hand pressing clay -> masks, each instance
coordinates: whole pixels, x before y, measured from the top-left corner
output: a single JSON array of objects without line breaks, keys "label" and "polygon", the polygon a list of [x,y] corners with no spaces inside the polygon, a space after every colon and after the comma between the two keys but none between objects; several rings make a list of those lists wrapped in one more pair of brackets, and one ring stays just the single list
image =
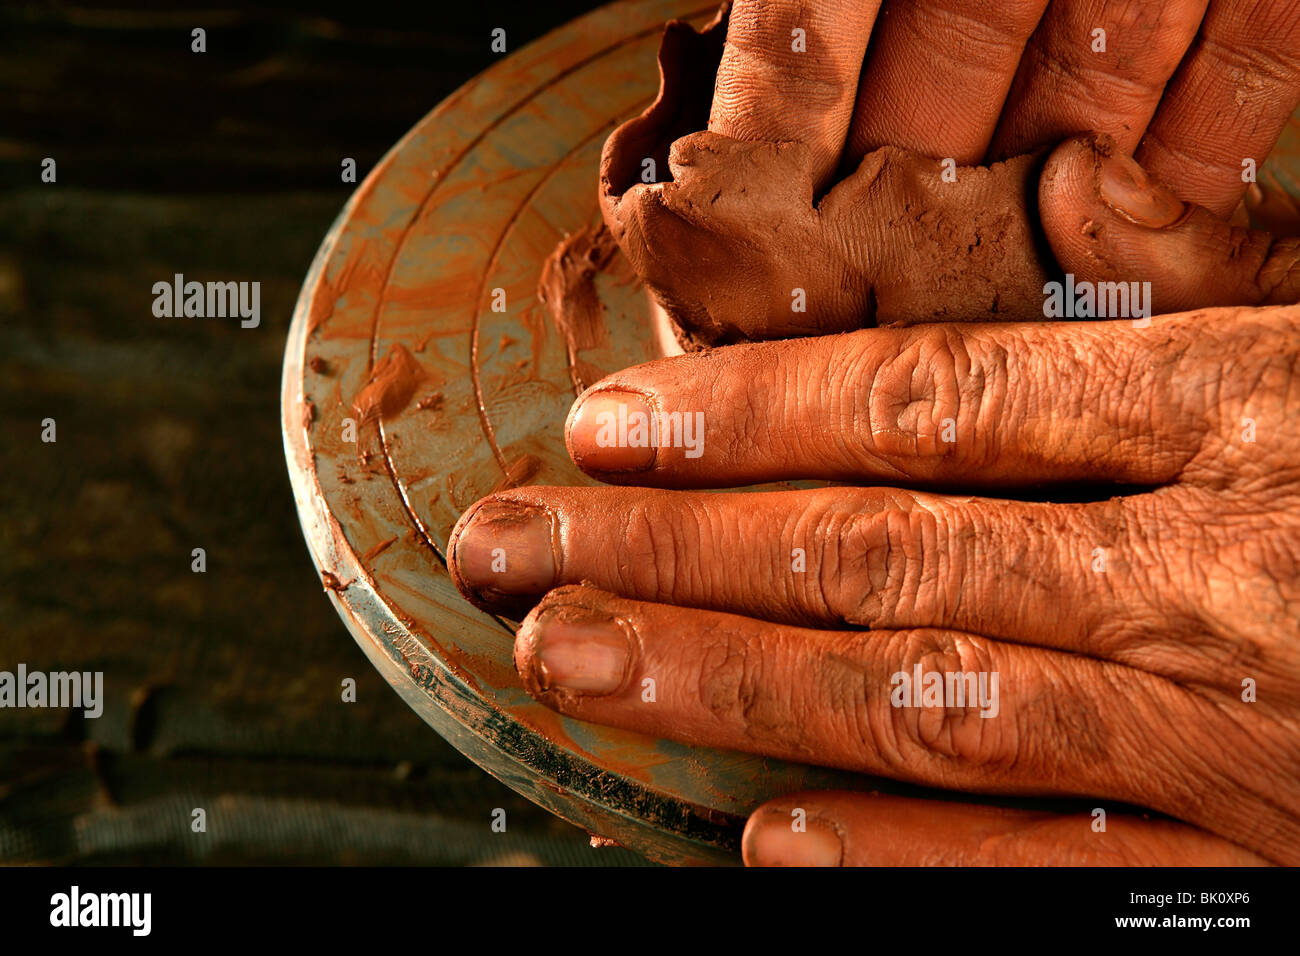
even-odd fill
[{"label": "hand pressing clay", "polygon": [[[730,341],[832,333],[876,324],[981,318],[1016,319],[1040,316],[1051,256],[1035,236],[1031,195],[1042,162],[1026,155],[985,169],[954,169],[956,182],[945,182],[941,163],[889,146],[869,154],[855,172],[818,199],[814,193],[814,153],[803,143],[744,142],[704,130],[726,29],[724,15],[699,34],[681,22],[668,25],[660,55],[662,92],[652,108],[611,135],[602,157],[601,196],[604,217],[621,248],[678,325],[684,348]],[[640,184],[647,157],[671,173],[671,182]]]},{"label": "hand pressing clay", "polygon": [[1089,289],[1089,302],[1053,315],[1049,283],[1085,287],[1101,282],[1127,284],[1134,290],[1121,318],[1215,305],[1288,303],[1300,299],[1300,243],[1232,227],[1153,182],[1104,135],[1074,137],[1050,153],[1022,155],[985,167],[961,167],[889,145],[868,153],[856,168],[819,196],[817,158],[804,142],[744,141],[706,130],[727,24],[726,9],[700,34],[681,22],[668,25],[660,53],[661,92],[652,107],[611,134],[602,157],[600,197],[604,217],[617,243],[673,320],[679,341],[687,350],[729,342],[833,333],[871,326],[943,321],[1019,321],[1058,317],[1115,317]]}]

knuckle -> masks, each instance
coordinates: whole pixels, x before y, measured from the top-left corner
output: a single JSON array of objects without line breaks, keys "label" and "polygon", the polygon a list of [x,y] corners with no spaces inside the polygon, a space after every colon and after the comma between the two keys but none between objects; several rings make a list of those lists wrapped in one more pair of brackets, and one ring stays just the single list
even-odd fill
[{"label": "knuckle", "polygon": [[743,47],[729,43],[728,48],[733,73],[722,75],[717,91],[730,106],[731,128],[738,131],[753,128],[755,132],[771,132],[770,105],[775,100],[795,101],[817,113],[842,106],[848,94],[844,68],[818,58],[783,55],[769,46]]},{"label": "knuckle", "polygon": [[672,601],[681,593],[697,586],[701,563],[695,558],[699,555],[704,518],[699,507],[689,500],[665,502],[662,495],[653,495],[632,504],[625,514],[620,557],[616,567],[618,580],[627,593],[645,598]]},{"label": "knuckle", "polygon": [[[917,758],[945,765],[957,762],[963,769],[978,768],[992,776],[1011,767],[1021,756],[1021,741],[1014,714],[997,700],[997,661],[985,640],[943,630],[920,629],[896,632],[890,639],[889,658],[900,662],[899,670],[891,676],[888,714],[874,733],[867,728],[865,739],[873,741],[892,770],[902,773],[914,769]],[[915,683],[918,675],[923,683],[918,689]]]},{"label": "knuckle", "polygon": [[[1265,456],[1242,456],[1242,443],[1254,441],[1253,429],[1269,421],[1287,421],[1289,398],[1300,379],[1300,307],[1273,307],[1237,310],[1221,333],[1198,331],[1195,344],[1167,378],[1180,384],[1163,404],[1166,429],[1197,435],[1196,447],[1182,474],[1193,483],[1216,491],[1229,487],[1275,509],[1279,497],[1295,487],[1292,469],[1280,466],[1300,449],[1294,433],[1277,432],[1271,445],[1273,453]],[[1203,513],[1212,513],[1215,508],[1202,506]],[[1203,313],[1193,313],[1189,318],[1198,319]]]},{"label": "knuckle", "polygon": [[[1230,76],[1255,78],[1252,87],[1260,90],[1264,89],[1263,79],[1278,84],[1291,85],[1300,73],[1300,56],[1285,41],[1278,43],[1274,36],[1261,35],[1252,37],[1241,37],[1239,42],[1232,42],[1238,38],[1206,36],[1202,38],[1202,50],[1219,63],[1223,72]],[[1292,23],[1289,32],[1294,36],[1296,29]]]},{"label": "knuckle", "polygon": [[1090,103],[1113,103],[1116,97],[1140,102],[1162,91],[1165,77],[1175,69],[1187,50],[1186,17],[1175,16],[1144,0],[1127,0],[1108,4],[1105,24],[1109,54],[1099,57],[1085,44],[1078,44],[1071,32],[1058,29],[1036,31],[1028,44],[1028,53],[1044,69],[1073,87],[1073,91]]},{"label": "knuckle", "polygon": [[853,433],[860,436],[866,458],[893,460],[906,473],[916,470],[923,477],[932,477],[948,462],[977,463],[992,454],[989,436],[994,430],[991,426],[1005,406],[1009,361],[1006,349],[985,343],[972,350],[963,334],[949,328],[931,327],[913,330],[901,336],[893,353],[882,358],[865,354],[854,359],[847,378],[853,395],[862,396],[852,409]]},{"label": "knuckle", "polygon": [[[1260,495],[1262,504],[1228,515],[1215,514],[1222,506],[1218,496],[1197,490],[1170,499],[1162,509],[1161,540],[1140,535],[1138,558],[1149,571],[1139,577],[1148,632],[1102,648],[1114,659],[1175,681],[1179,686],[1194,687],[1233,699],[1242,693],[1242,678],[1285,670],[1294,656],[1290,635],[1300,614],[1300,522],[1279,508],[1277,494]],[[1300,689],[1277,688],[1269,697],[1279,706],[1293,706],[1300,698]],[[1171,564],[1163,555],[1165,541],[1177,541],[1180,560]]]},{"label": "knuckle", "polygon": [[699,700],[709,711],[720,718],[743,717],[744,710],[760,685],[757,667],[743,642],[737,641],[731,635],[708,627],[699,637],[704,650],[699,676]]},{"label": "knuckle", "polygon": [[854,600],[851,595],[858,585],[845,544],[856,517],[831,501],[818,496],[813,505],[801,513],[792,530],[792,543],[806,553],[811,573],[794,576],[796,597],[813,619],[831,617],[851,623],[850,616]]},{"label": "knuckle", "polygon": [[725,724],[737,727],[746,738],[761,744],[763,749],[811,757],[816,755],[805,731],[813,717],[810,697],[805,708],[796,700],[788,699],[779,688],[792,686],[791,682],[776,679],[769,662],[777,659],[773,645],[780,635],[746,637],[735,634],[724,621],[705,626],[697,638],[704,649],[698,679],[699,701],[713,716]]},{"label": "knuckle", "polygon": [[[843,27],[815,14],[811,17],[799,6],[761,1],[738,15],[733,14],[726,41],[717,91],[725,97],[730,92],[743,92],[751,96],[764,98],[770,104],[771,96],[797,96],[800,103],[812,107],[834,106],[855,93],[862,54],[852,46],[829,41],[834,29]],[[796,27],[805,32],[807,50],[817,51],[815,55],[795,50],[791,43],[791,33]]]},{"label": "knuckle", "polygon": [[[729,392],[727,399],[734,411],[728,411],[727,427],[734,435],[734,440],[739,447],[759,449],[770,446],[778,438],[771,426],[774,416],[772,396],[760,388],[743,388]],[[796,407],[775,410],[775,417],[792,417],[798,413]],[[789,402],[790,391],[782,388],[778,385],[774,392]],[[779,449],[770,448],[770,453],[775,457]]]},{"label": "knuckle", "polygon": [[1034,34],[1026,46],[1026,56],[1038,70],[1076,88],[1086,88],[1091,77],[1097,76],[1098,72],[1084,59],[1083,52],[1074,44],[1055,43],[1051,34]]},{"label": "knuckle", "polygon": [[821,584],[835,615],[856,626],[916,627],[946,617],[950,595],[946,593],[945,582],[956,582],[962,577],[950,567],[942,567],[960,556],[949,547],[951,536],[948,526],[935,512],[923,507],[891,508],[875,513],[855,515],[846,520],[838,537],[834,568],[835,578]]}]

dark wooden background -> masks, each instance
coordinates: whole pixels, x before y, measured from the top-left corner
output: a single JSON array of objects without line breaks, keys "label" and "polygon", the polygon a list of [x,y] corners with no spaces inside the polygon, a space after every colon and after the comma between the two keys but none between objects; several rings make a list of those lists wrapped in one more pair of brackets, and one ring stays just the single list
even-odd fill
[{"label": "dark wooden background", "polygon": [[[412,713],[372,670],[323,595],[302,539],[286,475],[278,424],[279,368],[292,305],[316,248],[353,186],[340,183],[340,161],[355,157],[360,178],[424,112],[491,62],[490,30],[503,26],[512,50],[594,5],[585,2],[430,4],[328,0],[249,10],[161,3],[11,3],[0,8],[0,623],[0,670],[103,670],[106,710],[98,721],[64,710],[0,710],[0,863],[637,863],[641,858],[620,849],[590,849],[587,835],[526,802],[465,760]],[[263,322],[255,332],[230,321],[154,318],[152,284],[179,272],[201,280],[261,281]],[[208,833],[195,835],[188,824],[196,806],[207,811]],[[207,53],[191,53],[191,29],[207,29]],[[40,183],[41,160],[57,161],[57,184]],[[339,699],[344,677],[357,679],[357,703]],[[206,549],[207,573],[191,572],[191,550]],[[44,418],[57,421],[57,443],[39,440]],[[506,809],[507,832],[491,832],[491,813]]]}]

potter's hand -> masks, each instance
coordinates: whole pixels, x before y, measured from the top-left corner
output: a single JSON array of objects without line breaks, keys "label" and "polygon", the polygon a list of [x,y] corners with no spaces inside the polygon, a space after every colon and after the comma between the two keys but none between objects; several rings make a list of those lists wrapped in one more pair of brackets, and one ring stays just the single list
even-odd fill
[{"label": "potter's hand", "polygon": [[[729,16],[724,49],[718,30],[703,39],[680,27],[665,36],[662,99],[609,137],[602,166],[602,211],[622,249],[672,315],[687,346],[927,321],[1043,319],[1043,284],[1063,272],[1083,281],[1150,282],[1152,314],[1216,305],[1295,302],[1300,245],[1228,228],[1226,220],[1247,188],[1246,173],[1263,162],[1300,97],[1300,5],[1287,0],[1224,2],[1103,3],[1079,0],[954,3],[936,0],[887,5],[877,19],[874,2],[766,3],[739,1]],[[1098,133],[1067,140],[1046,163],[1030,153],[1091,129]],[[1147,174],[1174,187],[1147,189]]]},{"label": "potter's hand", "polygon": [[1180,197],[1226,218],[1246,191],[1240,159],[1267,157],[1300,99],[1300,6],[1287,0],[1160,0],[885,0],[834,0],[812,4],[796,0],[736,0],[730,16],[707,128],[740,140],[805,142],[813,153],[812,176],[820,188],[828,185],[837,167],[854,167],[867,153],[884,146],[899,146],[935,159],[953,157],[958,165],[975,165],[1027,153],[1090,130],[1109,135],[1153,175],[1178,185]]},{"label": "potter's hand", "polygon": [[[651,363],[611,375],[580,397],[568,424],[569,451],[586,472],[609,482],[688,489],[806,476],[868,485],[742,495],[617,488],[522,488],[487,497],[464,514],[452,535],[450,571],[465,595],[488,609],[518,613],[542,599],[520,628],[515,660],[527,688],[546,704],[574,717],[657,735],[971,792],[1084,796],[1111,812],[1101,833],[1090,816],[1002,815],[959,805],[828,794],[782,801],[752,819],[745,847],[750,860],[831,858],[842,847],[845,862],[1245,862],[1256,858],[1300,864],[1300,642],[1300,308],[1261,308],[1158,317],[1146,329],[1129,322],[934,326],[735,346]],[[1131,494],[1089,503],[1049,503],[868,487],[874,482],[987,490],[1078,481],[1129,484]],[[1161,810],[1182,824],[1123,817],[1119,801]],[[657,412],[656,447],[638,447],[640,412]],[[795,806],[813,821],[805,834],[788,829]]]}]

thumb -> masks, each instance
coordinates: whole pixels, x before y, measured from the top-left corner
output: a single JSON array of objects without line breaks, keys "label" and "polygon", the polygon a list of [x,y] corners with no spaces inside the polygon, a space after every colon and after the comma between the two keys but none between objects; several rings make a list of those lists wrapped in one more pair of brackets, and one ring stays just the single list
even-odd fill
[{"label": "thumb", "polygon": [[1152,315],[1216,306],[1288,304],[1300,301],[1300,239],[1280,239],[1268,233],[1233,226],[1198,206],[1181,202],[1170,188],[1148,176],[1137,163],[1121,152],[1109,136],[1090,134],[1066,140],[1051,153],[1039,181],[1040,218],[1049,243],[1062,270],[1075,276],[1076,281],[1149,282]]}]

